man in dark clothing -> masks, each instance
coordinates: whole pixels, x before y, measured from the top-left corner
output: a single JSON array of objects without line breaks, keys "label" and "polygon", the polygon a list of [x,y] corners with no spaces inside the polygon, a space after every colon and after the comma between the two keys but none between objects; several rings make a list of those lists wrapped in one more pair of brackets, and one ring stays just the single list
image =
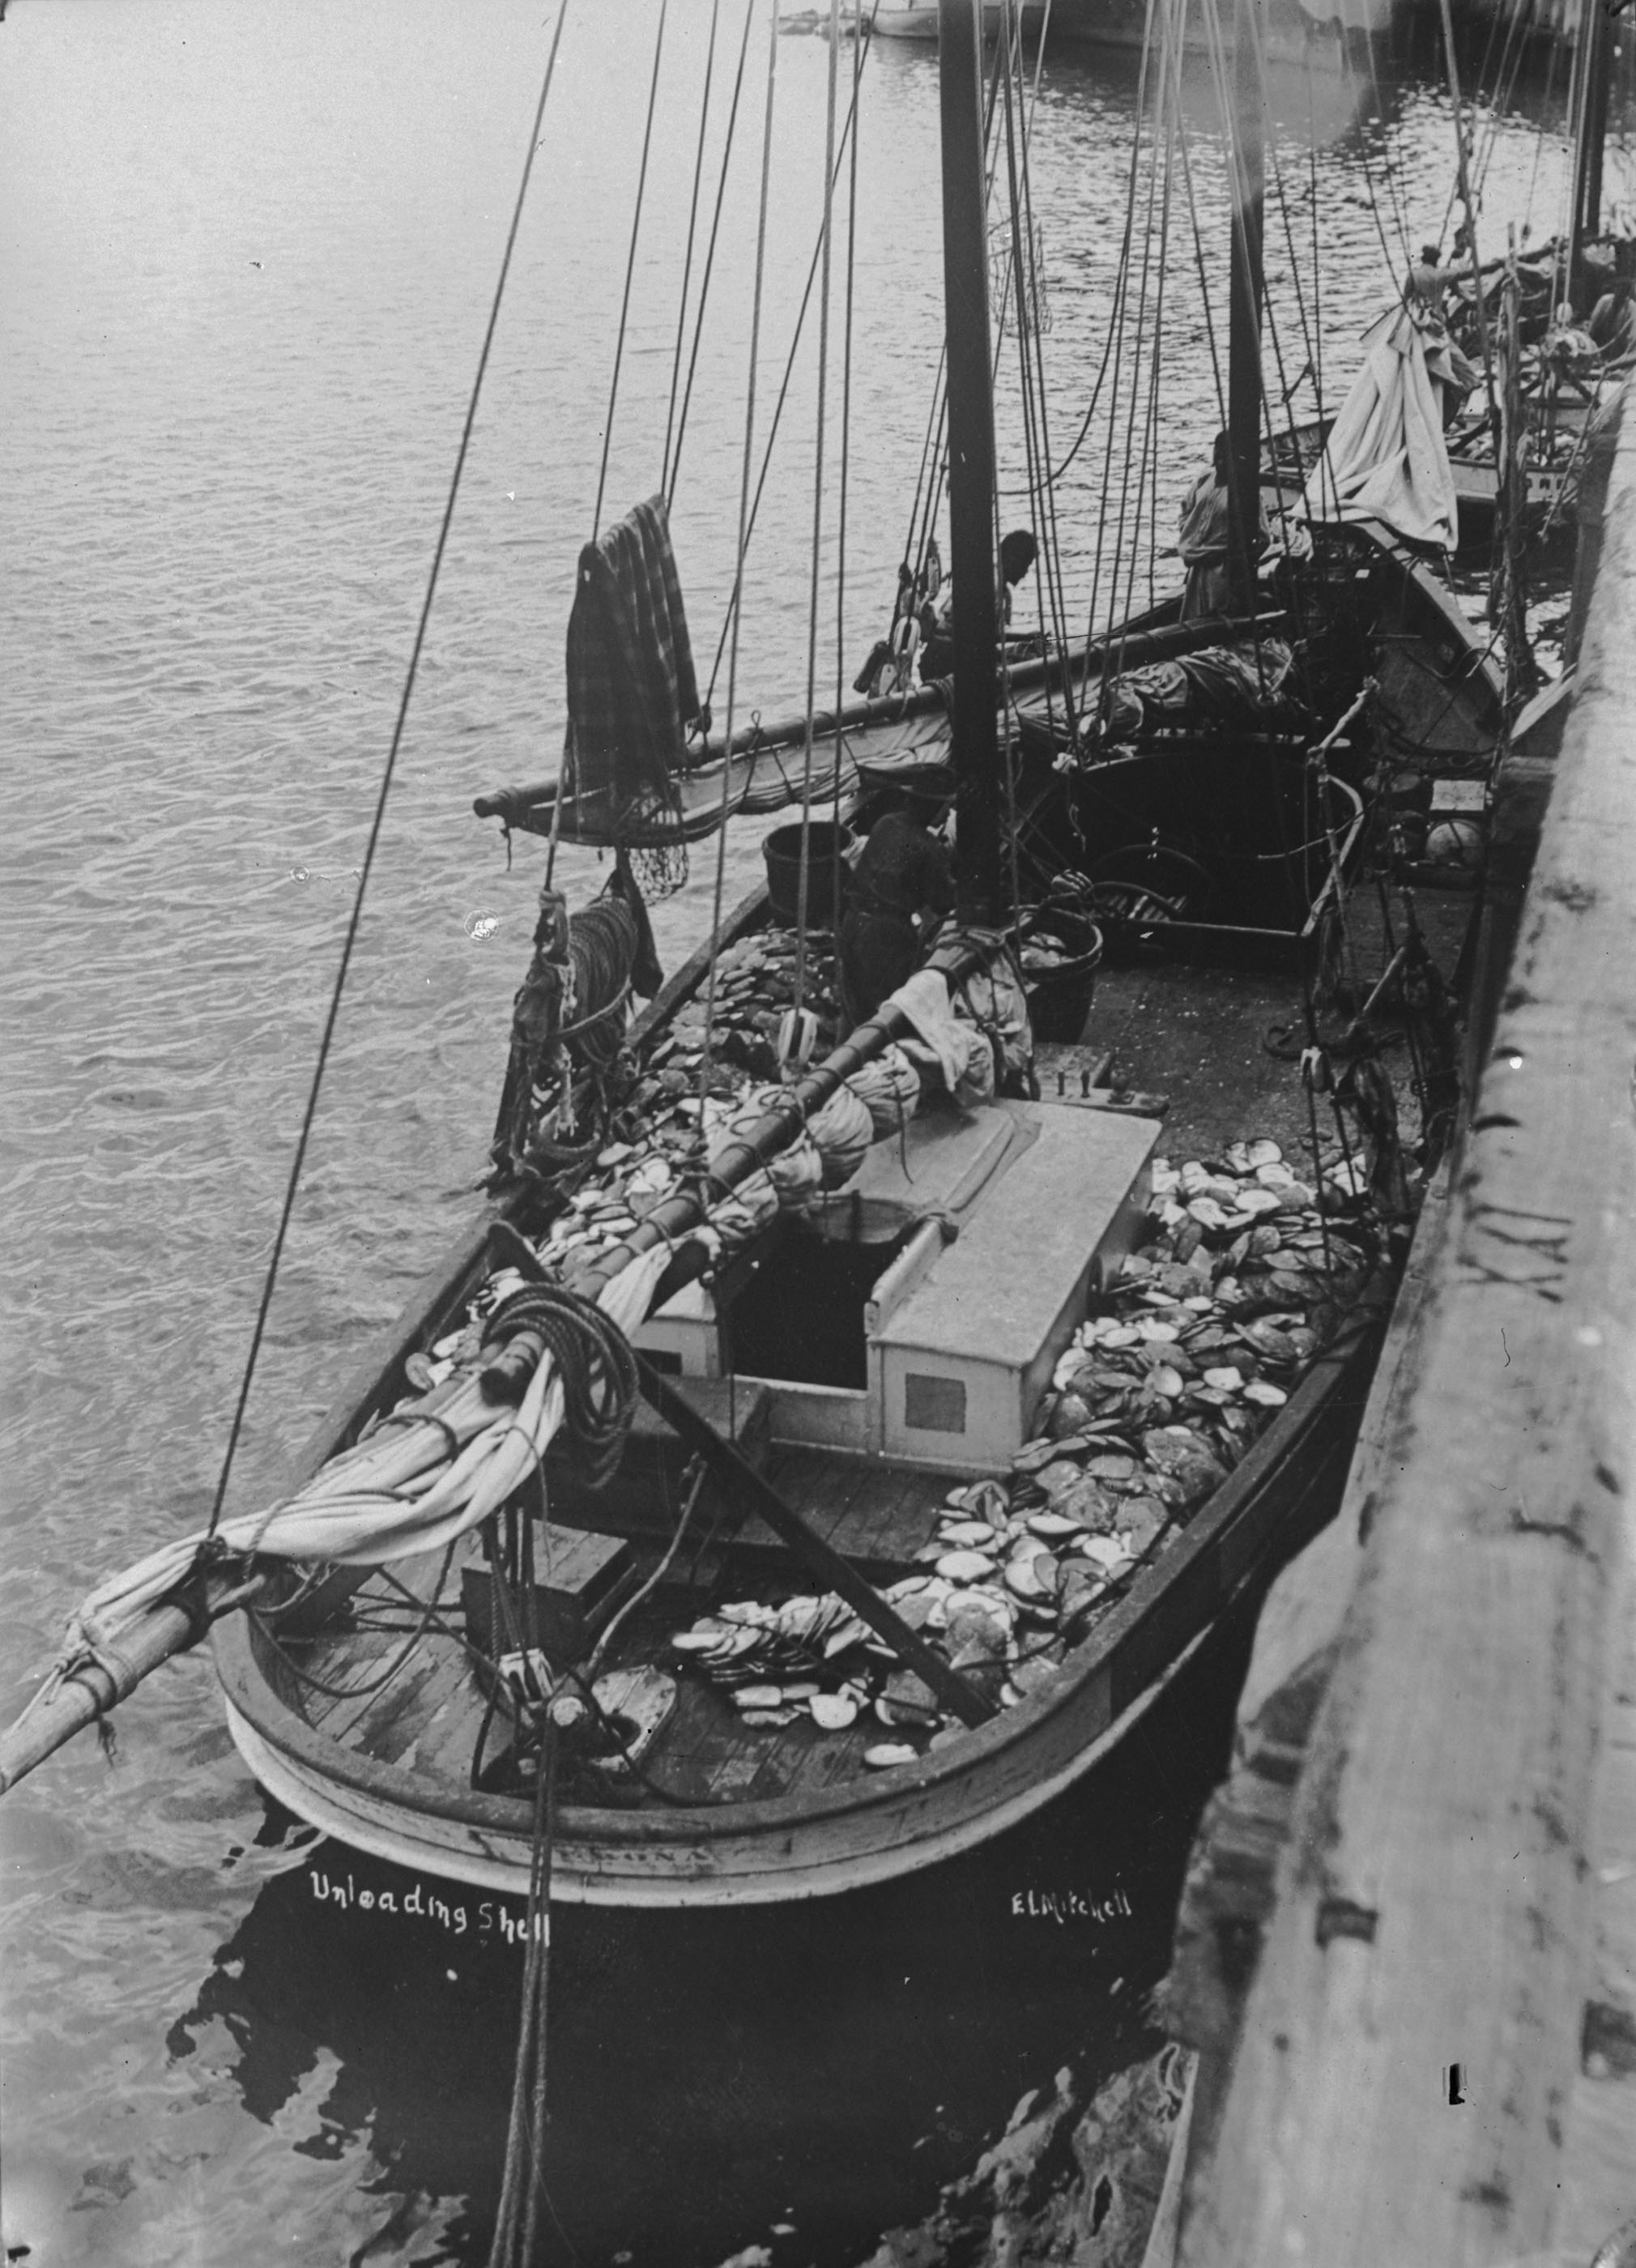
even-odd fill
[{"label": "man in dark clothing", "polygon": [[917,916],[946,914],[954,904],[954,873],[949,850],[930,829],[938,799],[910,792],[900,807],[890,810],[873,824],[856,865],[838,941],[841,1001],[851,1027],[864,1020],[919,967],[922,955],[922,932]]},{"label": "man in dark clothing", "polygon": [[[1002,655],[1006,652],[1014,589],[1033,568],[1037,556],[1037,541],[1030,530],[1018,529],[1006,534],[999,547],[997,583],[997,606]],[[928,604],[923,611],[924,642],[920,649],[919,671],[923,683],[951,674],[954,666],[954,604],[952,587],[942,608],[937,612]]]}]

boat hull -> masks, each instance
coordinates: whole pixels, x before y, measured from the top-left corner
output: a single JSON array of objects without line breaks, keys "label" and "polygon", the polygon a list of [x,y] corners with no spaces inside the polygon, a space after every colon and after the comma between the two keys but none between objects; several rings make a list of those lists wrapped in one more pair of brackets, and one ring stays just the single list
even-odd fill
[{"label": "boat hull", "polygon": [[[934,43],[938,38],[939,8],[936,0],[879,0],[869,18],[873,34],[888,39]],[[1045,0],[1022,0],[1013,11],[1024,33],[1036,33],[1046,18]],[[986,40],[997,38],[1006,24],[1006,11],[998,0],[984,0],[982,13],[983,35]]]},{"label": "boat hull", "polygon": [[[637,1908],[697,1908],[812,1899],[879,1884],[980,1846],[1023,1822],[1080,1781],[1132,1730],[1227,1608],[1259,1586],[1334,1513],[1378,1348],[1383,1295],[1362,1302],[1271,1427],[1166,1554],[1144,1572],[1095,1638],[1050,1686],[952,1744],[907,1764],[811,1795],[659,1810],[562,1806],[552,1852],[552,1898],[566,1903]],[[348,1749],[305,1722],[298,1689],[273,1646],[243,1617],[218,1626],[213,1641],[232,1736],[247,1765],[269,1794],[310,1824],[369,1855],[477,1888],[527,1896],[532,1863],[532,1800],[485,1793]]]}]

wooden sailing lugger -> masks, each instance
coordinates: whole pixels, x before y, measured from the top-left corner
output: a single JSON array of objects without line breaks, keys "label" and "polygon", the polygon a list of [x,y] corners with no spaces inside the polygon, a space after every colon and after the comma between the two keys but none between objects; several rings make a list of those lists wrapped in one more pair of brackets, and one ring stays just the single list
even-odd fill
[{"label": "wooden sailing lugger", "polygon": [[[1045,1099],[931,1104],[884,1141],[804,1225],[781,1219],[701,1285],[684,1285],[636,1336],[649,1405],[609,1485],[590,1490],[562,1457],[547,1465],[550,1523],[534,1537],[540,1614],[556,1650],[536,1678],[569,1683],[639,1578],[652,1578],[679,1540],[704,1546],[702,1585],[660,1584],[589,1667],[623,1738],[578,1757],[565,1742],[553,1839],[553,1896],[615,1904],[729,1904],[836,1893],[951,1857],[1029,1815],[1083,1776],[1154,1699],[1224,1609],[1323,1514],[1345,1462],[1379,1330],[1378,1292],[1359,1301],[1250,1447],[1108,1592],[1078,1640],[1047,1653],[1048,1623],[1034,1622],[1036,1675],[999,1693],[1000,1662],[946,1668],[903,1618],[929,1563],[945,1560],[951,1489],[996,1488],[1052,1517],[1030,1475],[1077,1453],[1028,1437],[1097,1285],[1113,1286],[1142,1222],[1159,1123],[1090,1091],[1094,1051],[1045,1059]],[[394,1643],[350,1624],[347,1609],[222,1628],[216,1650],[235,1739],[263,1784],[294,1811],[368,1852],[492,1888],[527,1888],[535,1807],[523,1732],[490,1770],[475,1762],[499,1681],[473,1653],[471,1611],[494,1618],[492,1569],[467,1568],[465,1636],[428,1635],[416,1666],[377,1691],[368,1673]],[[1002,907],[988,350],[976,35],[970,0],[945,0],[942,50],[956,665],[953,720],[962,920],[983,929]],[[675,1652],[679,1625],[735,1594],[765,1616],[817,1591],[837,1597],[890,1655],[875,1709],[829,1729],[777,1686],[773,1708],[739,1709]],[[313,1447],[316,1466],[403,1393],[405,1358],[442,1343],[490,1266],[568,1248],[560,1196],[547,1205],[514,1195],[507,1220],[458,1253]],[[893,1004],[745,1136],[748,1171],[911,1019]],[[653,1061],[716,967],[770,934],[758,895],[632,1027],[632,1051]],[[619,1233],[602,1275],[645,1245],[685,1239],[700,1205],[684,1193]],[[1243,1081],[1243,1108],[1270,1076],[1265,1057]],[[911,1734],[895,1761],[881,1761],[885,1730]],[[806,1331],[790,1331],[789,1310],[806,1301]],[[1136,1470],[1112,1432],[1111,1462]]]},{"label": "wooden sailing lugger", "polygon": [[[1277,1381],[1243,1352],[1249,1387],[1212,1386],[1182,1341],[1215,1319],[1186,1308],[1164,1257],[1123,1265],[1150,1222],[1157,1117],[1108,1094],[1094,1048],[1042,1057],[1044,1097],[934,1101],[870,1146],[858,1172],[798,1222],[781,1212],[697,1282],[686,1248],[711,1204],[754,1183],[788,1135],[915,1019],[895,1004],[713,1160],[707,1187],[681,1192],[609,1235],[600,1271],[664,1243],[678,1262],[636,1344],[648,1403],[607,1486],[590,1487],[564,1448],[547,1461],[545,1523],[530,1479],[501,1511],[485,1557],[411,1564],[408,1599],[357,1567],[321,1568],[217,1630],[217,1658],[235,1741],[264,1786],[295,1812],[365,1852],[489,1887],[526,1892],[535,1852],[534,1734],[548,1697],[567,1704],[553,1851],[553,1896],[618,1905],[722,1904],[836,1893],[954,1856],[1026,1818],[1082,1778],[1153,1702],[1221,1614],[1325,1515],[1344,1469],[1378,1336],[1382,1275],[1319,1331],[1262,1333]],[[508,1264],[518,1284],[572,1248],[577,1205],[608,1208],[591,1178],[512,1193],[455,1251],[343,1396],[292,1486],[417,1402],[428,1356],[471,1336],[468,1303]],[[988,483],[962,496],[963,468],[983,457],[989,364],[985,339],[957,362],[983,398],[955,401],[956,757],[961,785],[962,914],[980,924],[1000,908]],[[1288,984],[1205,1009],[1229,1037],[1230,1076],[1201,1101],[1175,1095],[1189,1145],[1212,1159],[1272,1122],[1291,1156],[1309,1110],[1300,1073],[1258,1048],[1273,1003],[1299,1017]],[[855,1699],[780,1667],[776,1708],[742,1708],[719,1683],[689,1673],[682,1625],[755,1632],[795,1603],[857,1650]],[[951,303],[986,329],[975,30],[968,0],[944,0]],[[926,1605],[958,1511],[991,1518],[1001,1600],[1023,1640],[962,1661],[945,1638],[928,1660]],[[664,990],[629,1035],[650,1077],[730,956],[777,947],[759,895]],[[1107,1550],[1053,1605],[1028,1537],[1062,1532],[1045,1471],[1097,1490]],[[1290,1272],[1273,1303],[1309,1299],[1346,1231],[1262,1183],[1256,1203],[1287,1223]],[[1127,1414],[1074,1434],[1054,1381],[1104,1362],[1130,1381]],[[1227,1471],[1182,1421],[1229,1403],[1248,1419]],[[1187,1360],[1193,1386],[1169,1363],[1118,1373],[1132,1343]],[[1132,1521],[1117,1490],[1165,1490]],[[823,1699],[852,1719],[826,1725],[811,1704]]]}]

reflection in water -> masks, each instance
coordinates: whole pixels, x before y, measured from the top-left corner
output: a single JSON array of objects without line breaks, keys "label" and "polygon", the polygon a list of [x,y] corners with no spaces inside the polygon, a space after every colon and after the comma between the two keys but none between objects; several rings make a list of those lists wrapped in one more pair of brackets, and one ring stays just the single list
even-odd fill
[{"label": "reflection in water", "polygon": [[[796,2232],[775,2257],[850,2264],[883,2228],[927,2211],[940,2183],[969,2167],[1024,2092],[1070,2060],[1094,2078],[1149,2051],[1145,2001],[1168,1962],[1169,1931],[1191,1826],[1224,1762],[1225,1732],[1246,1642],[1242,1628],[1213,1640],[1111,1761],[1044,1814],[986,1849],[909,1880],[836,1901],[678,1916],[559,1906],[551,1918],[549,2195],[561,2232],[551,2259],[705,2264],[788,2221]],[[365,2141],[394,2198],[460,2205],[437,2226],[454,2260],[483,2261],[496,2205],[516,2035],[523,1914],[519,1902],[410,1874],[323,1843],[262,1890],[168,2041],[180,2059],[214,2019],[235,2042],[232,2079],[250,2115],[271,2125],[322,2072],[329,2085],[297,2150],[318,2159]],[[275,1815],[263,1833],[276,1841],[289,1822]]]}]

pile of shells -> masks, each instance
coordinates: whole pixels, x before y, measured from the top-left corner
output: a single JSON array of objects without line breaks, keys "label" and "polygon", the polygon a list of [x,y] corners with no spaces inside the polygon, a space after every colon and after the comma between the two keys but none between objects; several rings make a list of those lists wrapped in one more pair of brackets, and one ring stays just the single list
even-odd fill
[{"label": "pile of shells", "polygon": [[[1143,1565],[1164,1551],[1288,1397],[1369,1274],[1374,1241],[1354,1167],[1331,1166],[1320,1189],[1298,1176],[1272,1141],[1233,1145],[1218,1161],[1154,1162],[1146,1233],[1065,1352],[1007,1482],[981,1480],[949,1491],[917,1572],[886,1588],[882,1596],[972,1682],[1009,1707],[1047,1683]],[[748,1721],[784,1724],[805,1712],[829,1731],[851,1727],[862,1709],[934,1749],[962,1736],[920,1681],[883,1672],[886,1652],[837,1598],[787,1602],[784,1609],[726,1606],[674,1640],[682,1655],[733,1692]],[[777,1618],[793,1611],[818,1634],[785,1682],[789,1631]],[[883,1765],[922,1753],[903,1741],[868,1751],[864,1761]]]},{"label": "pile of shells", "polygon": [[597,1155],[597,1174],[567,1200],[536,1247],[542,1259],[555,1269],[564,1270],[586,1265],[627,1237],[641,1219],[677,1190],[685,1174],[696,1169],[700,1157],[697,1099],[683,1096],[637,1140],[611,1143]]},{"label": "pile of shells", "polygon": [[[711,1023],[712,1063],[762,1080],[777,1076],[778,1067],[777,1042],[782,1017],[795,1004],[799,943],[797,932],[772,927],[741,939],[721,954],[716,962],[713,1015]],[[668,1071],[696,1086],[706,1033],[706,995],[704,990],[682,1010],[644,1056],[649,1075]],[[817,1020],[816,1053],[821,1056],[834,1047],[839,1028],[834,939],[829,933],[808,932],[801,1003]],[[639,1108],[645,1100],[645,1080],[636,1096]]]},{"label": "pile of shells", "polygon": [[[620,1241],[644,1216],[676,1190],[685,1176],[703,1172],[705,1147],[700,1087],[706,1014],[703,995],[687,1006],[643,1049],[637,1080],[618,1121],[622,1137],[608,1143],[594,1159],[594,1177],[570,1198],[537,1248],[542,1259],[554,1267],[579,1269]],[[728,1101],[777,1072],[777,1047],[782,1015],[795,1003],[796,932],[772,928],[731,946],[718,961],[711,1062],[704,1085],[710,1097]],[[816,1055],[833,1047],[836,1028],[834,940],[826,933],[808,933],[803,1002],[817,1019]]]},{"label": "pile of shells", "polygon": [[[838,1596],[794,1596],[776,1606],[752,1601],[726,1604],[673,1637],[671,1643],[684,1665],[704,1675],[728,1696],[746,1726],[786,1726],[804,1718],[828,1734],[851,1729],[862,1717],[883,1727],[936,1734],[944,1723],[936,1696],[917,1675],[899,1667],[892,1653]],[[865,1752],[865,1762],[878,1766],[910,1760],[918,1751],[900,1742],[881,1744]]]}]

